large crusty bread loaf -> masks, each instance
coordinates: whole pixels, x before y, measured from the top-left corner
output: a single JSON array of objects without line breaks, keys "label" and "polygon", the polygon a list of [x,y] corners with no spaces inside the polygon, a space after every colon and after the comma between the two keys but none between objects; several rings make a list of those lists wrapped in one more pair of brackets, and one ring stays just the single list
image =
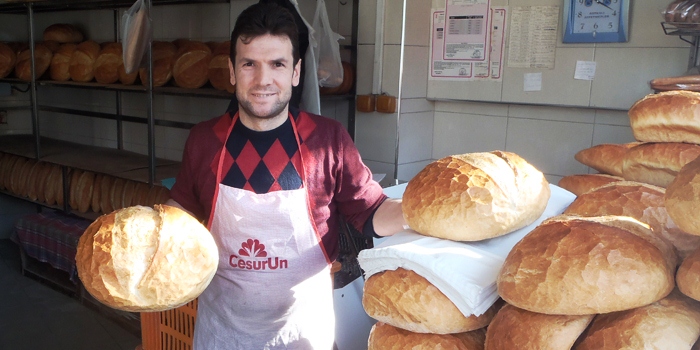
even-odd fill
[{"label": "large crusty bread loaf", "polygon": [[584,315],[625,310],[650,304],[668,295],[674,287],[674,262],[664,255],[657,244],[664,244],[644,224],[629,217],[596,217],[592,218],[560,216],[545,221],[518,242],[507,256],[497,281],[499,295],[507,302],[519,308],[539,313],[565,315]]},{"label": "large crusty bread loaf", "polygon": [[95,79],[98,83],[107,84],[111,84],[116,83],[119,79],[119,68],[123,69],[122,48],[121,43],[115,42],[109,42],[102,45],[100,52],[95,62],[95,68],[94,73]]},{"label": "large crusty bread loaf", "polygon": [[551,195],[548,183],[543,174],[515,153],[495,151],[449,156],[431,163],[410,180],[403,195],[402,208],[406,220],[411,228],[424,235],[460,241],[476,241],[504,235],[534,222],[543,212]]},{"label": "large crusty bread loaf", "polygon": [[579,196],[590,191],[613,182],[624,181],[622,177],[606,174],[575,174],[571,175],[565,176],[558,182],[558,186],[563,188]]},{"label": "large crusty bread loaf", "polygon": [[94,79],[94,75],[95,63],[100,51],[100,46],[96,41],[88,40],[77,45],[75,50],[72,55],[69,68],[69,72],[72,80],[78,82],[88,82]]},{"label": "large crusty bread loaf", "polygon": [[64,23],[57,23],[49,26],[44,30],[43,35],[43,40],[46,41],[52,40],[61,43],[78,43],[83,41],[83,34],[78,28],[73,25]]},{"label": "large crusty bread loaf", "polygon": [[638,101],[629,109],[628,114],[634,137],[639,141],[656,142],[684,142],[700,144],[700,93],[688,91],[668,91],[648,95]]},{"label": "large crusty bread loaf", "polygon": [[[35,71],[37,79],[41,78],[50,66],[53,54],[53,52],[45,45],[41,43],[37,43],[34,47],[35,63]],[[24,81],[31,81],[31,52],[29,48],[27,48],[18,53],[15,68],[15,76]]]},{"label": "large crusty bread loaf", "polygon": [[621,349],[690,350],[700,335],[700,304],[675,291],[667,297],[650,305],[634,309],[596,316],[578,344],[574,349],[579,350]]},{"label": "large crusty bread loaf", "polygon": [[177,208],[158,204],[153,208],[141,206],[129,207],[101,216],[90,225],[79,240],[76,258],[78,274],[87,291],[100,302],[117,309],[141,312],[160,311],[181,306],[197,297],[207,286],[216,272],[218,261],[218,251],[212,236],[202,224],[185,212]]},{"label": "large crusty bread loaf", "polygon": [[582,150],[576,153],[574,157],[577,161],[598,171],[601,173],[622,177],[622,167],[625,154],[631,148],[640,144],[639,142],[631,142],[633,143],[619,144],[601,144],[588,148]]},{"label": "large crusty bread loaf", "polygon": [[214,88],[218,90],[225,90],[232,93],[235,93],[235,88],[231,83],[229,67],[230,47],[230,41],[226,41],[221,43],[216,44],[214,49],[212,51],[212,58],[209,64],[208,73],[209,81]]},{"label": "large crusty bread loaf", "polygon": [[680,229],[669,215],[665,205],[665,189],[660,187],[631,181],[622,181],[605,185],[593,191],[584,194],[576,198],[564,212],[566,214],[585,216],[620,215],[632,217],[649,225],[655,233],[673,245],[679,258],[683,258],[700,246],[700,237],[689,234]]},{"label": "large crusty bread loaf", "polygon": [[665,205],[669,216],[678,226],[681,230],[694,235],[700,236],[700,157],[683,166],[677,175],[665,191]]},{"label": "large crusty bread loaf", "polygon": [[499,311],[487,328],[485,350],[557,350],[570,349],[574,343],[592,320],[595,315],[550,315],[532,312],[518,308],[507,303]]},{"label": "large crusty bread loaf", "polygon": [[78,44],[70,43],[63,43],[53,55],[51,62],[49,71],[51,79],[57,81],[66,81],[70,80],[70,74],[69,69],[72,56]]},{"label": "large crusty bread loaf", "polygon": [[418,333],[448,334],[465,332],[484,327],[489,323],[502,303],[496,303],[483,314],[477,317],[473,315],[466,317],[460,312],[452,301],[426,279],[413,271],[401,268],[395,270],[388,270],[370,276],[365,283],[362,301],[363,307],[369,316],[379,321],[407,330]]},{"label": "large crusty bread loaf", "polygon": [[630,148],[626,153],[623,162],[623,176],[626,180],[642,182],[666,188],[673,180],[682,167],[689,162],[700,156],[700,145],[684,143],[670,142],[665,142],[661,143],[646,143]]},{"label": "large crusty bread loaf", "polygon": [[700,301],[700,248],[683,260],[676,273],[676,282],[680,291],[687,296]]},{"label": "large crusty bread loaf", "polygon": [[178,46],[177,54],[174,59],[173,72],[173,79],[176,85],[183,88],[198,88],[207,83],[209,79],[208,75],[209,65],[212,55],[210,48],[202,42],[196,41],[187,41]]},{"label": "large crusty bread loaf", "polygon": [[[172,76],[175,55],[178,51],[174,43],[162,41],[155,41],[152,43],[153,79],[153,86],[156,87],[162,86],[166,84],[171,80]],[[147,86],[149,80],[147,68],[141,68],[139,71],[139,75],[142,85]]]},{"label": "large crusty bread loaf", "polygon": [[419,350],[434,350],[438,349],[451,350],[484,350],[485,329],[484,328],[468,332],[453,334],[434,334],[416,333],[401,329],[384,323],[378,322],[371,329],[368,341],[368,350],[402,350],[406,349]]},{"label": "large crusty bread loaf", "polygon": [[4,43],[0,42],[0,79],[7,77],[13,70],[15,65],[16,59],[16,54],[11,47]]}]

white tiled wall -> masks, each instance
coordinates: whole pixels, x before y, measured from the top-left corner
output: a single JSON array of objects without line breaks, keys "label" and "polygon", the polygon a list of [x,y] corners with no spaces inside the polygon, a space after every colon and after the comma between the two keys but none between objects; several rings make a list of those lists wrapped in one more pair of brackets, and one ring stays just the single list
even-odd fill
[{"label": "white tiled wall", "polygon": [[[441,82],[440,98],[430,91],[432,82],[427,82],[430,0],[406,0],[407,12],[401,118],[379,113],[359,113],[357,119],[357,143],[363,157],[373,172],[387,172],[392,177],[394,166],[397,122],[400,133],[398,181],[408,181],[430,161],[452,154],[496,150],[516,152],[544,172],[550,182],[556,183],[562,176],[593,171],[574,160],[574,156],[579,150],[603,143],[624,143],[634,141],[626,111],[638,99],[649,93],[648,81],[654,77],[680,75],[687,69],[689,49],[679,38],[665,35],[659,23],[662,19],[660,13],[670,1],[633,2],[630,42],[618,44],[558,44],[555,69],[543,71],[543,92],[523,93],[523,74],[534,70],[505,68],[503,83],[481,83],[476,89],[463,83]],[[384,92],[396,96],[399,84],[399,65],[401,16],[404,0],[385,0],[387,17],[384,26],[384,51],[382,86]],[[373,25],[376,8],[376,0],[360,3],[360,13],[367,16],[367,25],[360,25],[359,65],[366,68],[358,77],[358,93],[370,93],[373,70],[375,29]],[[575,66],[561,63],[579,60],[597,61],[596,79],[592,81],[576,81],[567,78],[573,76]],[[494,0],[492,4],[514,6],[547,5],[561,5],[561,1],[547,0]],[[423,105],[421,113],[409,112],[414,105]],[[426,136],[427,125],[432,121],[432,136]],[[426,143],[432,148],[429,157],[425,151]],[[510,103],[493,103],[503,99]]]}]

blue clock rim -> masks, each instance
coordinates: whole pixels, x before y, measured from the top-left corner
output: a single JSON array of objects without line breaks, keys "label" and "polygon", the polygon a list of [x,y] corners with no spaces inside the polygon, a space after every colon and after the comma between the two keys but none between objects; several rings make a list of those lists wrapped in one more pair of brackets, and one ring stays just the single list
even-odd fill
[{"label": "blue clock rim", "polygon": [[596,37],[593,37],[592,33],[573,33],[573,26],[574,20],[572,10],[573,6],[569,3],[577,0],[565,1],[564,15],[565,27],[563,31],[562,43],[604,43],[608,42],[612,43],[617,42],[628,42],[628,14],[629,12],[628,3],[623,3],[621,6],[620,22],[618,27],[620,31],[616,32],[608,32],[596,33]]}]

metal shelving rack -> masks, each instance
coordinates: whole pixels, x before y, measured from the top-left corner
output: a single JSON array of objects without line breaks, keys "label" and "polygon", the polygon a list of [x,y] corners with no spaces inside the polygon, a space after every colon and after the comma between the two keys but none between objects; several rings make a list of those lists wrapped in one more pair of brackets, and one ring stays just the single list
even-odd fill
[{"label": "metal shelving rack", "polygon": [[665,22],[660,22],[666,36],[667,35],[679,36],[680,39],[690,44],[692,47],[689,58],[688,68],[697,67],[700,63],[700,23],[687,23]]},{"label": "metal shelving rack", "polygon": [[[18,79],[0,79],[0,82],[6,82],[12,84],[27,84],[30,92],[30,104],[32,123],[32,131],[35,138],[34,147],[36,160],[42,159],[40,136],[39,111],[48,111],[99,118],[112,119],[117,122],[117,131],[118,149],[123,149],[122,134],[122,122],[147,123],[148,143],[148,185],[154,185],[155,181],[156,162],[155,153],[155,125],[190,129],[194,124],[155,119],[153,111],[153,94],[160,94],[220,98],[229,99],[231,94],[213,89],[185,89],[174,87],[153,87],[151,49],[150,42],[147,46],[149,82],[146,86],[130,86],[115,84],[109,85],[94,83],[59,82],[38,80],[35,70],[35,59],[34,46],[30,45],[32,79],[29,83]],[[0,14],[26,14],[30,43],[36,42],[36,34],[34,28],[34,14],[41,12],[76,11],[81,10],[114,10],[115,42],[119,36],[119,9],[128,8],[133,4],[133,0],[38,0],[36,1],[0,1]],[[37,86],[54,86],[105,90],[114,91],[116,96],[116,110],[114,114],[45,106],[39,106],[37,100]],[[142,118],[123,115],[121,111],[121,92],[142,92],[147,94],[147,118]],[[228,3],[230,0],[145,0],[148,7],[155,6],[200,3]]]}]

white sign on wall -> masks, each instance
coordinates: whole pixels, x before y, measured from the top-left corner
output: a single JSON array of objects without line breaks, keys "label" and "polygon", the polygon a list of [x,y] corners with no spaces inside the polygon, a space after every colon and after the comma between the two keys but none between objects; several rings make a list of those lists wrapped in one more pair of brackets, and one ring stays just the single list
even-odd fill
[{"label": "white sign on wall", "polygon": [[[433,9],[431,16],[431,42],[430,71],[429,80],[482,81],[491,80],[500,81],[502,77],[506,27],[506,7],[489,8],[487,16],[482,16],[482,8],[475,5],[488,5],[490,1],[467,1],[447,0],[446,9]],[[489,24],[485,29],[480,26],[484,23]]]}]

